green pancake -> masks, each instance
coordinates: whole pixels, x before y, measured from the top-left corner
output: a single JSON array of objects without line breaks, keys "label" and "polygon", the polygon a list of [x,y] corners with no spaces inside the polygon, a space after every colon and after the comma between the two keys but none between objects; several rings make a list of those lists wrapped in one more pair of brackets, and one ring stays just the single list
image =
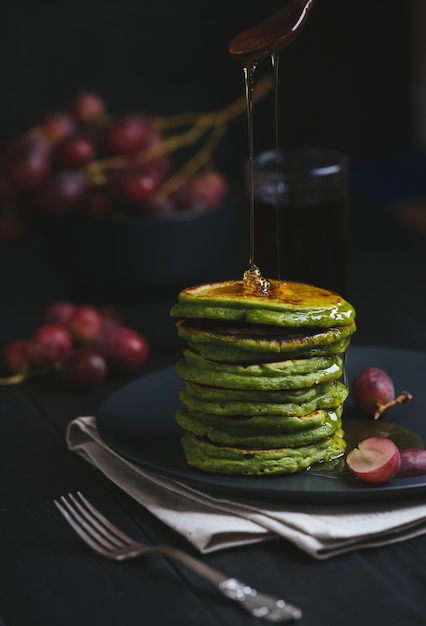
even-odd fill
[{"label": "green pancake", "polygon": [[313,286],[300,283],[272,280],[267,295],[260,293],[254,293],[246,287],[243,280],[231,280],[210,284],[204,284],[182,290],[178,297],[178,301],[171,310],[171,317],[183,319],[200,319],[223,320],[297,328],[316,327],[323,328],[348,325],[355,320],[355,312],[353,307],[339,295],[333,292]]},{"label": "green pancake", "polygon": [[328,409],[335,408],[342,404],[347,397],[348,393],[347,388],[341,383],[337,382],[322,394],[318,394],[312,398],[306,401],[274,402],[259,401],[255,402],[246,399],[238,401],[218,402],[207,400],[203,395],[193,391],[189,386],[180,391],[179,396],[181,401],[189,411],[199,411],[210,414],[228,416],[252,416],[257,415],[296,416],[298,417],[306,415],[318,409]]},{"label": "green pancake", "polygon": [[189,431],[185,432],[181,440],[187,463],[191,466],[206,472],[221,474],[262,475],[272,475],[298,472],[308,468],[316,463],[332,460],[344,454],[346,446],[342,430],[338,428],[334,434],[316,443],[296,448],[289,447],[279,448],[272,448],[264,450],[218,445],[192,435]]},{"label": "green pancake", "polygon": [[229,402],[249,402],[258,403],[263,402],[268,403],[299,403],[311,400],[317,396],[327,393],[332,393],[336,384],[340,384],[335,381],[331,381],[314,385],[309,388],[273,390],[243,389],[226,389],[218,387],[214,387],[186,381],[185,386],[186,391],[199,400],[216,403],[225,404]]},{"label": "green pancake", "polygon": [[176,324],[177,334],[190,347],[206,358],[219,361],[247,363],[252,362],[262,362],[273,360],[277,358],[297,358],[342,353],[347,349],[351,337],[355,330],[355,323],[353,322],[345,326],[311,330],[305,332],[299,329],[284,329],[266,325],[219,323],[203,320],[190,321],[186,320],[178,320]]},{"label": "green pancake", "polygon": [[337,380],[341,377],[343,370],[342,360],[339,356],[313,357],[309,359],[289,360],[272,363],[264,363],[245,366],[225,363],[220,363],[206,359],[189,350],[184,350],[184,357],[176,363],[176,371],[181,378],[188,381],[216,387],[235,389],[259,389],[268,390],[304,388],[326,381]]},{"label": "green pancake", "polygon": [[212,442],[242,448],[248,447],[258,449],[282,447],[298,447],[317,442],[330,436],[341,426],[342,406],[334,410],[326,411],[322,410],[316,411],[309,416],[299,418],[290,416],[283,417],[267,415],[243,418],[228,417],[206,414],[179,409],[176,414],[176,420],[182,428],[201,438],[206,438]]},{"label": "green pancake", "polygon": [[298,351],[295,351],[290,354],[286,355],[282,351],[278,356],[276,353],[250,352],[237,347],[233,348],[226,346],[221,346],[187,341],[188,346],[206,358],[217,361],[233,363],[242,363],[267,362],[278,357],[283,358],[287,356],[293,358],[306,358],[314,356],[323,356],[333,354],[341,354],[346,351],[350,343],[350,338],[345,338],[340,341],[324,346],[317,346]]}]

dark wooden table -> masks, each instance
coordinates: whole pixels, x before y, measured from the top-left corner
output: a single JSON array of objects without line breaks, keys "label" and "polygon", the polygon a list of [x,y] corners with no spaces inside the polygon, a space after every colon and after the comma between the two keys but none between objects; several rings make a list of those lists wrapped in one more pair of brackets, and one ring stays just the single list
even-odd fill
[{"label": "dark wooden table", "polygon": [[[64,437],[68,422],[79,415],[95,415],[101,402],[125,381],[111,380],[88,392],[69,391],[53,376],[0,390],[0,626],[158,626],[176,625],[230,626],[261,623],[230,602],[218,596],[210,586],[182,566],[155,555],[124,564],[109,563],[92,553],[65,523],[52,500],[69,491],[80,490],[124,529],[147,543],[165,542],[195,552],[186,542],[104,478],[101,474],[66,448]],[[316,561],[283,539],[248,547],[226,550],[202,557],[205,562],[256,587],[285,598],[303,608],[303,626],[350,626],[384,624],[391,626],[423,626],[426,622],[426,536],[382,548],[353,552],[324,561]],[[426,234],[365,202],[356,201],[353,208],[350,273],[348,296],[358,310],[358,331],[353,343],[426,350],[426,335],[424,269]],[[29,333],[38,324],[40,312],[48,301],[70,295],[67,287],[36,246],[23,249],[1,248],[3,296],[0,308],[0,338],[3,346],[8,339]],[[144,302],[120,302],[129,325],[145,333],[151,342],[151,358],[141,375],[173,363],[180,352],[167,311],[177,295],[170,292]]]}]

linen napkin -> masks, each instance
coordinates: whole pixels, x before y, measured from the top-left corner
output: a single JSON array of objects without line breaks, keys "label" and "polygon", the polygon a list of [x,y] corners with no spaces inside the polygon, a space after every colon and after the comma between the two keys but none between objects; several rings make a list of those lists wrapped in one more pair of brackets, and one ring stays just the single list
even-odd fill
[{"label": "linen napkin", "polygon": [[380,546],[409,539],[426,532],[426,503],[424,497],[413,497],[391,502],[383,501],[332,504],[294,504],[258,501],[239,497],[224,497],[203,492],[179,481],[164,477],[133,464],[114,452],[102,439],[97,430],[95,417],[78,417],[69,424],[66,439],[69,450],[75,452],[92,464],[114,483],[164,523],[182,535],[202,553],[283,537],[317,559],[325,559],[351,550]]}]

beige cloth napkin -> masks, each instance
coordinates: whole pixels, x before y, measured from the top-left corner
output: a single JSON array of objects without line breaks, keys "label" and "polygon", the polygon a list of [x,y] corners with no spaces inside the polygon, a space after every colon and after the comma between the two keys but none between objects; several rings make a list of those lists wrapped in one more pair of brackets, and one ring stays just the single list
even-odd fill
[{"label": "beige cloth napkin", "polygon": [[107,446],[98,433],[95,417],[80,417],[70,423],[67,432],[67,444],[69,449],[77,453],[95,466],[108,478],[163,522],[182,535],[202,553],[253,543],[279,537],[284,537],[315,558],[324,559],[355,549],[379,546],[408,539],[426,532],[426,502],[424,496],[388,502],[382,501],[354,503],[331,504],[294,504],[249,500],[236,497],[222,497],[202,492],[185,484],[143,469],[124,459]]}]

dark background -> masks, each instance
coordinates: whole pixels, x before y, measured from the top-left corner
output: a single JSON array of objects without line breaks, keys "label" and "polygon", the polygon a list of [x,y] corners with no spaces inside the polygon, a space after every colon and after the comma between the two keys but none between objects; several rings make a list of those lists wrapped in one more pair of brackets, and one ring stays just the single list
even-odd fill
[{"label": "dark background", "polygon": [[[244,94],[242,72],[227,54],[228,43],[235,34],[284,5],[283,1],[237,0],[208,3],[191,0],[134,1],[130,0],[17,1],[2,7],[0,30],[1,88],[0,111],[0,142],[30,125],[47,110],[62,107],[76,91],[85,88],[97,91],[104,96],[111,111],[144,110],[152,114],[215,109]],[[414,139],[412,91],[412,3],[387,0],[361,3],[356,0],[318,0],[313,7],[306,25],[299,37],[280,56],[280,129],[282,145],[303,144],[336,146],[354,156],[397,151],[411,145]],[[256,110],[256,147],[269,147],[273,141],[273,103],[270,99]],[[246,156],[245,121],[241,120],[226,145],[226,150],[237,150]],[[266,71],[262,65],[258,73]]]},{"label": "dark background", "polygon": [[[416,347],[426,346],[426,331],[423,318],[424,292],[422,287],[425,248],[423,233],[400,223],[383,202],[383,193],[392,196],[401,168],[396,174],[386,167],[379,178],[375,170],[358,168],[372,160],[392,160],[395,155],[411,155],[419,149],[414,52],[417,45],[413,30],[415,1],[381,0],[361,3],[357,0],[317,0],[299,37],[280,56],[279,121],[280,146],[313,146],[337,148],[349,155],[356,185],[352,188],[354,203],[350,248],[350,282],[347,296],[358,310],[359,325],[355,341]],[[96,90],[104,97],[111,113],[141,110],[153,115],[212,110],[226,105],[243,96],[243,73],[228,54],[228,44],[235,34],[281,7],[283,2],[255,0],[218,0],[212,4],[193,0],[174,1],[88,0],[34,2],[18,0],[2,7],[0,26],[0,144],[32,125],[44,112],[65,106],[73,94],[82,89]],[[39,312],[49,301],[74,295],[51,258],[37,239],[16,248],[0,246],[2,314],[8,322],[1,325],[0,343],[33,330]],[[169,305],[177,295],[175,290],[152,311],[142,295],[126,309],[128,323],[143,332],[148,325],[160,347],[175,334],[168,316]],[[232,178],[240,178],[247,153],[247,123],[243,114],[231,125],[216,154],[217,164]],[[274,97],[269,97],[255,107],[255,151],[271,147],[274,142]],[[402,160],[402,171],[415,171],[424,186],[424,162],[412,169],[410,160]],[[259,76],[271,70],[265,62],[256,71]],[[375,189],[365,191],[365,181],[374,180]],[[407,310],[410,321],[411,337],[407,337]]]}]

